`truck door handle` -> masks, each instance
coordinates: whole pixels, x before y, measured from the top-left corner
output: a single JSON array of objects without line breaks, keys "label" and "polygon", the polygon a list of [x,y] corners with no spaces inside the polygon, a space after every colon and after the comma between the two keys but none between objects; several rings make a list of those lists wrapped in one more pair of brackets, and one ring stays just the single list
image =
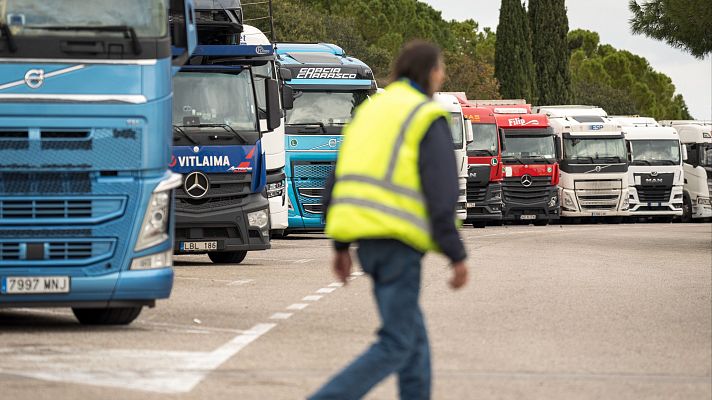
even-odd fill
[{"label": "truck door handle", "polygon": [[60,43],[60,50],[66,53],[85,54],[99,54],[104,52],[104,42],[98,41],[68,41]]}]

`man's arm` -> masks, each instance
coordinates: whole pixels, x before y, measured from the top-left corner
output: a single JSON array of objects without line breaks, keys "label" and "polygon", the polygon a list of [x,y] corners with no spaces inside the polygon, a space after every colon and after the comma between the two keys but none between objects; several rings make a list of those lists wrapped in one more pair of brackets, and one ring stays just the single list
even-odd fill
[{"label": "man's arm", "polygon": [[455,264],[464,260],[467,256],[464,246],[461,240],[455,223],[457,202],[459,195],[459,180],[454,152],[454,145],[448,123],[443,117],[433,123],[421,142],[420,147],[419,169],[421,178],[421,182],[430,219],[430,224],[432,231],[432,236],[444,254]]}]

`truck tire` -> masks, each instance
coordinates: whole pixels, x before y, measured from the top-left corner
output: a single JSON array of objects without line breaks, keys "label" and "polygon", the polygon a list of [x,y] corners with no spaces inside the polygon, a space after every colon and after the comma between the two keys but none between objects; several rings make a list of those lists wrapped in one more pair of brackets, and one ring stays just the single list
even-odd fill
[{"label": "truck tire", "polygon": [[684,194],[683,197],[683,214],[681,218],[681,222],[685,223],[689,223],[692,222],[692,203],[690,198],[688,194]]},{"label": "truck tire", "polygon": [[548,226],[550,222],[549,220],[537,220],[539,221],[534,221],[533,224],[535,226]]},{"label": "truck tire", "polygon": [[212,252],[208,253],[209,258],[213,263],[220,264],[240,264],[246,257],[248,251],[235,251],[233,252]]},{"label": "truck tire", "polygon": [[142,310],[142,307],[137,307],[103,308],[72,308],[73,313],[80,323],[84,325],[127,325],[134,321],[138,317]]},{"label": "truck tire", "polygon": [[486,222],[482,221],[474,221],[476,222],[472,222],[473,229],[474,228],[476,228],[481,229],[486,227]]}]

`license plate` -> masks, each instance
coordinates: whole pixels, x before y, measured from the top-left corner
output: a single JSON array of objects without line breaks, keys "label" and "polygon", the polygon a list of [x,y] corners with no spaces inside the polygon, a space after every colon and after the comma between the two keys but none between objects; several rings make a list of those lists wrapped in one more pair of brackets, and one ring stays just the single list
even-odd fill
[{"label": "license plate", "polygon": [[217,245],[217,241],[211,241],[207,242],[181,242],[180,249],[181,247],[181,251],[210,251],[217,250],[218,246]]},{"label": "license plate", "polygon": [[477,206],[475,202],[468,202],[467,204],[466,202],[466,207],[469,208],[475,208]]},{"label": "license plate", "polygon": [[70,278],[66,276],[55,276],[53,277],[7,277],[3,278],[0,290],[3,294],[41,294],[70,293]]},{"label": "license plate", "polygon": [[538,217],[535,215],[521,215],[520,218],[522,220],[534,220]]},{"label": "license plate", "polygon": [[597,217],[604,216],[608,214],[604,212],[603,212],[592,212],[592,216]]}]

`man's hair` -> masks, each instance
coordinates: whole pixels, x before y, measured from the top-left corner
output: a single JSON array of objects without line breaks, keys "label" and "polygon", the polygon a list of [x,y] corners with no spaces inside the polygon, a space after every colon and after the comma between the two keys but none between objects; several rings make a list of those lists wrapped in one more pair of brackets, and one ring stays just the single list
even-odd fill
[{"label": "man's hair", "polygon": [[408,43],[404,46],[395,62],[392,74],[393,81],[406,78],[421,86],[430,96],[433,93],[432,82],[430,82],[430,74],[438,65],[442,58],[442,51],[438,46],[426,41],[416,40]]}]

